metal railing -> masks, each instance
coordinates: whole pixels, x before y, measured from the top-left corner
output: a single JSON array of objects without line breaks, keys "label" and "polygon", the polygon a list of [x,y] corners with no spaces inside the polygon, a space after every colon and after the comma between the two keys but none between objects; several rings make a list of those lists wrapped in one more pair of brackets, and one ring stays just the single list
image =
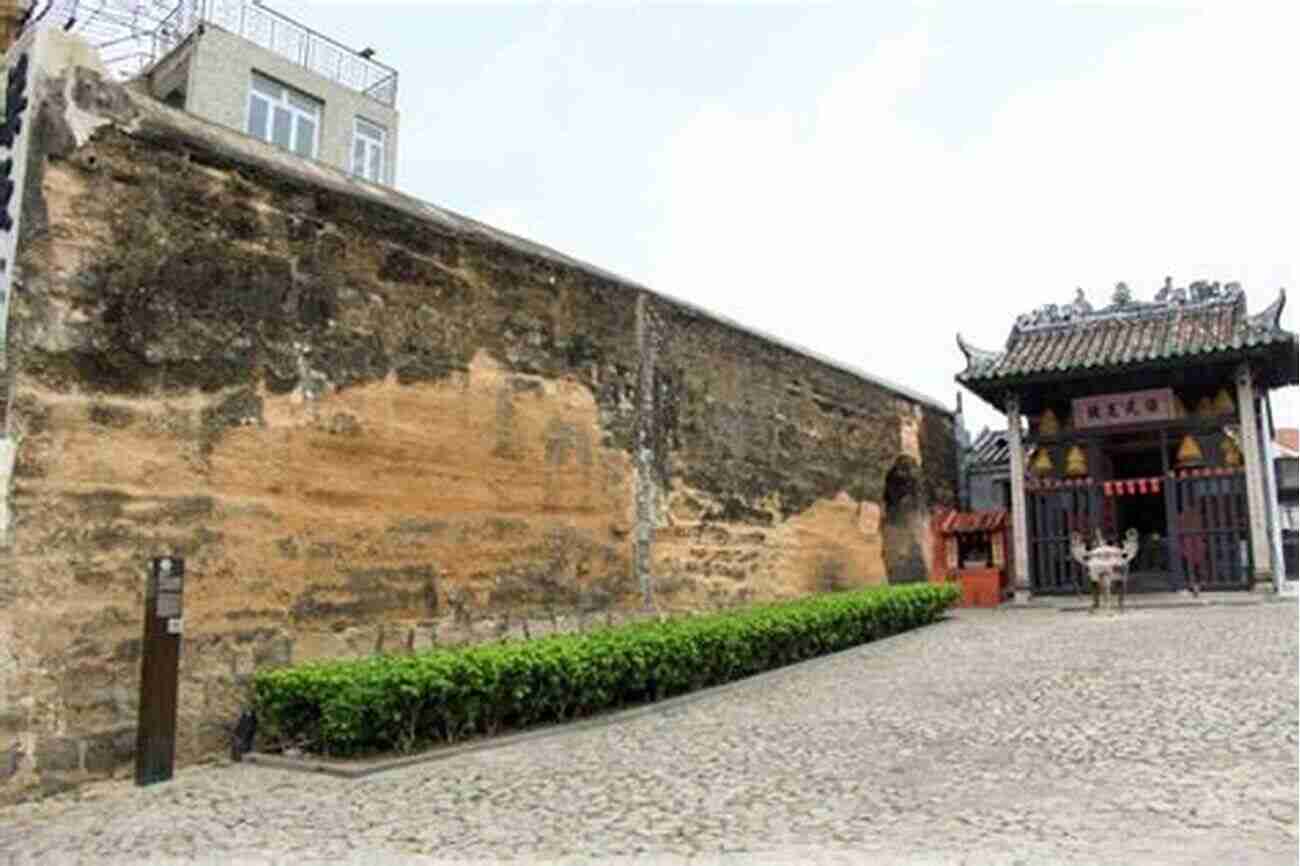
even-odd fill
[{"label": "metal railing", "polygon": [[174,10],[161,21],[153,36],[154,61],[164,57],[181,43],[203,22],[211,23],[299,64],[321,76],[368,96],[390,107],[395,106],[398,76],[396,70],[347,48],[340,43],[264,6],[257,0],[181,0]]}]

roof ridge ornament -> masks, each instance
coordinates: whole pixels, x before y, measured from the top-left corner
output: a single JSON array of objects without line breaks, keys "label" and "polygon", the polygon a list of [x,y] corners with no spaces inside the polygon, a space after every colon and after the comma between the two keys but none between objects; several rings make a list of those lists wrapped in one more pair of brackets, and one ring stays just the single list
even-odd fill
[{"label": "roof ridge ornament", "polygon": [[1175,287],[1172,278],[1167,276],[1151,302],[1137,300],[1128,284],[1122,281],[1115,285],[1110,304],[1100,309],[1094,309],[1087,301],[1082,288],[1077,289],[1074,302],[1068,305],[1046,304],[1017,318],[1011,336],[1020,331],[1070,324],[1084,319],[1141,316],[1191,304],[1205,304],[1239,302],[1245,297],[1239,282],[1220,283],[1202,280],[1194,281],[1186,287]]},{"label": "roof ridge ornament", "polygon": [[975,347],[966,342],[960,333],[957,333],[957,342],[960,349],[966,357],[968,364],[968,370],[992,364],[1002,357],[1002,353],[985,350]]},{"label": "roof ridge ornament", "polygon": [[1286,302],[1286,289],[1281,288],[1277,299],[1262,311],[1247,317],[1246,322],[1247,329],[1253,333],[1276,331],[1281,329],[1281,318]]},{"label": "roof ridge ornament", "polygon": [[1188,285],[1189,301],[1193,303],[1201,303],[1217,301],[1229,301],[1236,300],[1243,295],[1239,282],[1230,282],[1223,284],[1217,281],[1212,282],[1201,280],[1192,282]]},{"label": "roof ridge ornament", "polygon": [[1136,304],[1132,291],[1124,280],[1116,283],[1110,307],[1112,309],[1116,309],[1127,308]]},{"label": "roof ridge ornament", "polygon": [[1047,304],[1017,318],[1015,328],[1021,330],[1046,325],[1066,323],[1085,317],[1093,313],[1093,308],[1086,298],[1084,290],[1080,287],[1076,287],[1076,295],[1071,303],[1062,305],[1054,304]]},{"label": "roof ridge ornament", "polygon": [[1154,297],[1155,303],[1166,305],[1178,305],[1185,304],[1188,299],[1187,289],[1182,287],[1174,287],[1172,277],[1166,276],[1162,288],[1158,290]]}]

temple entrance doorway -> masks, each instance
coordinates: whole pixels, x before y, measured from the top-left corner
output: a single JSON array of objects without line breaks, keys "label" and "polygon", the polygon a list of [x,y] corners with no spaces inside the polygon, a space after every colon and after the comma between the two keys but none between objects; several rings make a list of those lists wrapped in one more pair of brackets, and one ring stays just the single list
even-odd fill
[{"label": "temple entrance doorway", "polygon": [[1103,532],[1113,543],[1121,543],[1126,532],[1132,528],[1139,533],[1139,553],[1130,566],[1130,591],[1176,589],[1172,564],[1167,502],[1166,471],[1168,456],[1161,453],[1162,442],[1158,436],[1145,436],[1109,443],[1104,452],[1110,469],[1111,483],[1104,488],[1106,500],[1104,509]]}]

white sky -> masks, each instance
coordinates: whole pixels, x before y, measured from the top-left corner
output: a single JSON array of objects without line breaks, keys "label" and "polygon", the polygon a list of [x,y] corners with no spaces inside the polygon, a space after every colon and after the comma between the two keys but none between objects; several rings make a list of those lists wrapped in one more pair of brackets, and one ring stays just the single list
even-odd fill
[{"label": "white sky", "polygon": [[[271,2],[272,6],[352,46],[369,45],[400,72],[399,188],[529,238],[952,404],[963,364],[955,333],[986,349],[1002,345],[1017,314],[1045,303],[1069,301],[1079,285],[1101,306],[1121,279],[1146,301],[1169,274],[1180,286],[1197,279],[1242,282],[1253,312],[1272,302],[1282,286],[1292,294],[1283,324],[1296,331],[1300,284],[1300,103],[1300,3],[1007,3],[711,4],[483,5]],[[1296,426],[1300,400],[1294,387],[1273,396],[1279,426]],[[965,401],[971,432],[1002,419],[969,393]]]}]

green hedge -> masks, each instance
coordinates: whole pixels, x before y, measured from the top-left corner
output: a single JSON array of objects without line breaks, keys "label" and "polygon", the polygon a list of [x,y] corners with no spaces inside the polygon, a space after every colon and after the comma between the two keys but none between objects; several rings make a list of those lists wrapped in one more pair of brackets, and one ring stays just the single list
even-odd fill
[{"label": "green hedge", "polygon": [[256,673],[252,684],[260,732],[270,746],[294,745],[316,754],[344,756],[370,752],[407,751],[425,745],[570,719],[692,691],[850,647],[932,622],[960,596],[952,585],[914,584],[821,595],[798,601],[719,614],[629,625],[587,633],[349,661],[324,662]]}]

